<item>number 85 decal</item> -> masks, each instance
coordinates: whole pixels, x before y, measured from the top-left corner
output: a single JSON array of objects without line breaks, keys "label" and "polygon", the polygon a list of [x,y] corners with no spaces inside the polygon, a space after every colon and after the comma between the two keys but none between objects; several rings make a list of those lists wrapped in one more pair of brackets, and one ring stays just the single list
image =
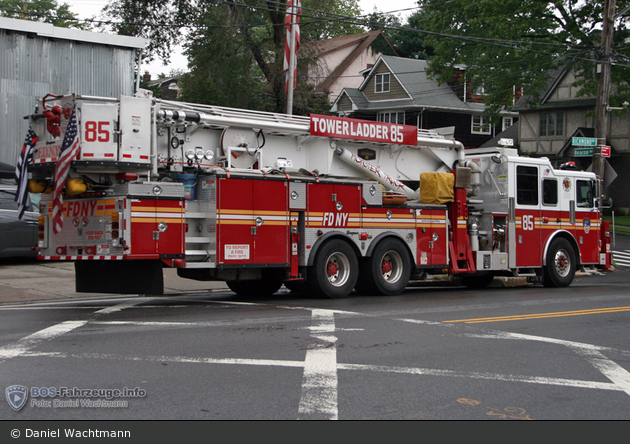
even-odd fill
[{"label": "number 85 decal", "polygon": [[534,215],[523,215],[522,218],[522,226],[523,230],[529,231],[533,231],[534,229]]},{"label": "number 85 decal", "polygon": [[110,121],[86,121],[85,126],[84,137],[86,142],[110,142],[110,132],[107,127],[110,125]]}]

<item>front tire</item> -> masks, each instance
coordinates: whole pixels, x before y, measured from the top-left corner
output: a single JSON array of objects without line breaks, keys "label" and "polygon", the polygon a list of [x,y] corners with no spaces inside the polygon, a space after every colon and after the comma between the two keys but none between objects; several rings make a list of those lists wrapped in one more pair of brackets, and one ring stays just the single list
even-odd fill
[{"label": "front tire", "polygon": [[543,285],[547,287],[565,287],[570,285],[575,275],[577,262],[576,256],[573,248],[569,241],[563,238],[556,238],[551,243],[546,258],[546,264],[543,270],[544,274],[543,281]]},{"label": "front tire", "polygon": [[338,239],[331,239],[320,247],[316,255],[313,267],[309,275],[309,282],[310,290],[314,296],[334,299],[347,297],[352,291],[358,279],[358,259],[352,247],[347,243]]}]

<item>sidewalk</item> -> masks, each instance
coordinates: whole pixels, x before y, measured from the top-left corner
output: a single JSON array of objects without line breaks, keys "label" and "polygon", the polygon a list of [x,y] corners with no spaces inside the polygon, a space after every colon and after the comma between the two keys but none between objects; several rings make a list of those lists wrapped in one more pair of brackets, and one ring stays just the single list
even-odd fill
[{"label": "sidewalk", "polygon": [[[116,294],[98,293],[79,293],[75,292],[74,267],[74,262],[38,261],[34,260],[0,260],[0,304],[7,303],[18,303],[51,300],[74,299],[108,296],[120,296]],[[176,269],[164,268],[164,295],[175,295],[190,292],[230,291],[225,282],[217,281],[197,281],[178,277]],[[490,287],[506,287],[529,286],[525,278],[513,278],[497,277]],[[419,281],[410,283],[410,287],[418,286],[453,285],[447,281]],[[577,271],[576,277],[587,276],[593,273]]]},{"label": "sidewalk", "polygon": [[[113,294],[97,293],[79,293],[75,292],[74,267],[74,262],[43,262],[34,260],[0,260],[0,303],[14,303],[51,300],[85,298],[105,296],[109,296]],[[179,294],[192,291],[198,291],[229,290],[225,282],[202,282],[178,277],[175,269],[164,269],[164,294]]]}]

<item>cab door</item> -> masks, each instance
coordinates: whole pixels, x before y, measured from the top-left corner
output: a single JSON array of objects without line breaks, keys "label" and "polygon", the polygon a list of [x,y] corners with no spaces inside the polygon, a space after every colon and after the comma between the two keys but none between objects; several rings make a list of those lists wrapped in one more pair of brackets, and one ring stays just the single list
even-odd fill
[{"label": "cab door", "polygon": [[542,193],[541,228],[541,245],[546,245],[551,235],[559,230],[564,228],[569,220],[563,221],[563,210],[559,196],[559,191],[560,183],[559,178],[552,175],[549,168],[544,168],[541,184]]},{"label": "cab door", "polygon": [[595,206],[595,185],[592,180],[576,178],[575,183],[575,237],[580,250],[582,263],[598,263],[598,259],[600,232],[600,214]]},{"label": "cab door", "polygon": [[516,267],[524,268],[529,267],[539,267],[542,263],[541,251],[540,188],[540,174],[538,165],[520,165],[514,164],[515,169],[516,187],[514,220],[515,224],[515,237],[510,244],[516,251]]}]

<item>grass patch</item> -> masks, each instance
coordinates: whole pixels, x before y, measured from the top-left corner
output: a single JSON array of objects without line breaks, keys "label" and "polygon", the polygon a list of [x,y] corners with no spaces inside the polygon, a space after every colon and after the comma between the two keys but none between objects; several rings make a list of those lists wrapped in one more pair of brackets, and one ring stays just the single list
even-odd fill
[{"label": "grass patch", "polygon": [[[615,231],[623,233],[630,233],[630,216],[616,216],[614,221],[615,225]],[[612,216],[604,216],[601,218],[605,221],[610,221],[611,225],[611,229],[613,228],[612,223]]]}]

